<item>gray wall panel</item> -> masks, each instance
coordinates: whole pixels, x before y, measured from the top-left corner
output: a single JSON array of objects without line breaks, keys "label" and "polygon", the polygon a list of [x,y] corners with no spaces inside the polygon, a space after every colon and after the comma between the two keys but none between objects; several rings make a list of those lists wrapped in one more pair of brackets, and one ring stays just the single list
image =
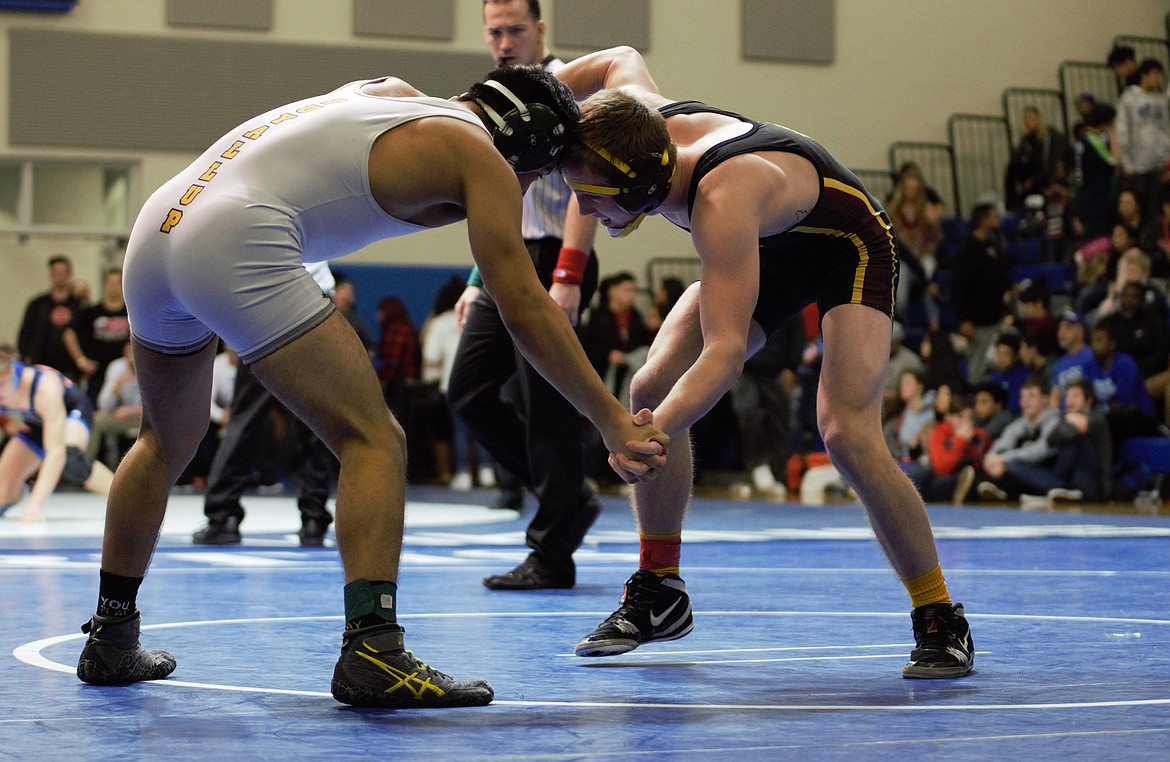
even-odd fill
[{"label": "gray wall panel", "polygon": [[590,49],[600,49],[621,45],[629,45],[641,51],[649,51],[650,31],[650,9],[649,0],[557,0],[553,8],[552,28],[555,46],[563,46]]},{"label": "gray wall panel", "polygon": [[454,0],[427,0],[423,3],[416,0],[354,0],[353,11],[353,31],[355,35],[364,36],[449,40],[454,39],[455,25],[455,9]]},{"label": "gray wall panel", "polygon": [[741,34],[742,54],[743,58],[828,64],[833,62],[835,55],[835,0],[741,0]]},{"label": "gray wall panel", "polygon": [[271,30],[273,22],[273,0],[166,0],[166,16],[168,25],[257,30]]},{"label": "gray wall panel", "polygon": [[9,134],[12,145],[200,151],[228,130],[253,115],[282,104],[329,91],[349,81],[391,74],[402,78],[429,94],[446,97],[458,94],[492,68],[487,55],[290,44],[273,44],[96,34],[14,27],[9,33]]}]

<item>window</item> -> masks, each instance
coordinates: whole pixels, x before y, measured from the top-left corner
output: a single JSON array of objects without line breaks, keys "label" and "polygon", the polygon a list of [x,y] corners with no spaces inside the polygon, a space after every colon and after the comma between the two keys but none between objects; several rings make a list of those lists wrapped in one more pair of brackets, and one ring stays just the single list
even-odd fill
[{"label": "window", "polygon": [[9,232],[120,235],[127,234],[133,221],[131,214],[132,202],[137,196],[138,167],[135,163],[44,159],[0,159],[0,230]]}]

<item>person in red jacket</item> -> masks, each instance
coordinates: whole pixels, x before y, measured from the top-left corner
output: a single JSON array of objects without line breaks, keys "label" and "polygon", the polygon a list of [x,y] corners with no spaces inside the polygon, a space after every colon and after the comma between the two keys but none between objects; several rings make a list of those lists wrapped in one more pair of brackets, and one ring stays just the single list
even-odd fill
[{"label": "person in red jacket", "polygon": [[954,395],[942,420],[932,430],[928,441],[929,465],[919,465],[909,475],[927,502],[951,501],[954,505],[961,505],[975,480],[976,468],[991,445],[992,439],[983,429],[974,425],[973,410],[970,401],[961,395]]}]

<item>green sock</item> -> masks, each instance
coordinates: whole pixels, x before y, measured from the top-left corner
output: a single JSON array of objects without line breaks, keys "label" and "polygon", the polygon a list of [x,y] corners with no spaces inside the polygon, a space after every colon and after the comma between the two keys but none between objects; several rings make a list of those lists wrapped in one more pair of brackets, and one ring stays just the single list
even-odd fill
[{"label": "green sock", "polygon": [[396,608],[397,586],[395,582],[356,580],[344,586],[346,630],[350,630],[396,622]]}]

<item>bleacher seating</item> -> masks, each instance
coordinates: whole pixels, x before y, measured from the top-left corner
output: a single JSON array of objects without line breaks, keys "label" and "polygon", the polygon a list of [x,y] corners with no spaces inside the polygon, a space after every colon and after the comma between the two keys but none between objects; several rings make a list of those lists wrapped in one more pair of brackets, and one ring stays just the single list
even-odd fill
[{"label": "bleacher seating", "polygon": [[1111,69],[1103,62],[1065,61],[1059,65],[1059,77],[1065,101],[1067,123],[1071,125],[1080,120],[1075,108],[1076,98],[1082,93],[1091,93],[1099,103],[1115,104],[1117,100],[1116,80]]},{"label": "bleacher seating", "polygon": [[1003,117],[973,114],[953,114],[948,121],[948,130],[954,161],[954,175],[958,201],[954,212],[961,216],[968,216],[978,201],[987,197],[1002,198],[1004,186],[1004,173],[1011,156],[1007,124]]},{"label": "bleacher seating", "polygon": [[687,258],[653,258],[647,263],[646,278],[646,284],[651,291],[656,290],[665,278],[672,277],[677,278],[686,286],[691,284],[699,278],[701,267],[700,261],[696,256]]},{"label": "bleacher seating", "polygon": [[853,171],[874,197],[883,202],[888,198],[893,188],[893,178],[890,170],[857,169]]},{"label": "bleacher seating", "polygon": [[1170,70],[1170,54],[1168,50],[1166,38],[1130,35],[1120,35],[1115,37],[1113,42],[1114,46],[1127,46],[1133,49],[1135,53],[1135,59],[1140,63],[1143,59],[1152,58],[1157,60],[1162,64],[1163,70]]},{"label": "bleacher seating", "polygon": [[1008,125],[1010,146],[1018,145],[1021,135],[1021,115],[1025,107],[1033,107],[1037,109],[1047,125],[1051,128],[1069,135],[1069,126],[1064,94],[1058,90],[1035,88],[1023,88],[1009,87],[1003,91],[1003,115]]}]

